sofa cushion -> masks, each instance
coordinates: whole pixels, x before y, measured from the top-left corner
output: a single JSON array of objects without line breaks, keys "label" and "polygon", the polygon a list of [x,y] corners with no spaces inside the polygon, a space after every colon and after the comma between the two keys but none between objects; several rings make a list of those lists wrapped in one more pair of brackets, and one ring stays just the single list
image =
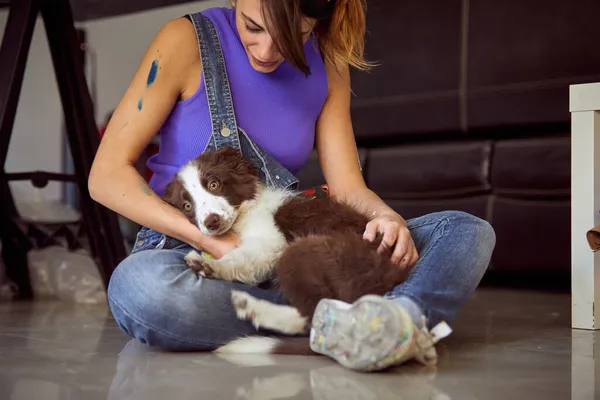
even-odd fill
[{"label": "sofa cushion", "polygon": [[541,82],[564,77],[580,77],[600,74],[600,52],[596,51],[600,28],[597,17],[600,13],[600,2],[587,0],[546,0],[542,8],[538,0],[479,0],[469,3],[468,58],[468,79],[470,88],[484,87],[526,82],[537,82],[539,87]]},{"label": "sofa cushion", "polygon": [[419,217],[431,213],[451,210],[454,211],[462,211],[478,217],[485,220],[490,200],[490,195],[477,196],[453,199],[419,200],[393,200],[383,199],[386,203],[405,219],[410,219]]},{"label": "sofa cushion", "polygon": [[381,196],[390,199],[415,199],[424,198],[428,199],[475,195],[484,193],[489,190],[488,176],[491,148],[491,142],[482,141],[478,142],[463,142],[448,144],[435,144],[411,145],[370,150],[366,170],[366,179],[369,187]]},{"label": "sofa cushion", "polygon": [[367,73],[355,71],[352,76],[352,88],[356,96],[353,100],[353,119],[355,132],[358,139],[395,136],[404,134],[427,133],[459,129],[459,100],[458,95],[461,53],[461,0],[428,0],[412,1],[378,0],[369,2],[367,17],[366,58],[380,64]]},{"label": "sofa cushion", "polygon": [[563,270],[570,265],[570,200],[547,201],[541,200],[519,200],[503,198],[496,198],[491,209],[490,221],[496,232],[496,246],[492,261],[494,269],[503,270]]},{"label": "sofa cushion", "polygon": [[570,164],[571,160],[570,143],[570,137],[566,137],[525,139],[500,141],[495,144],[491,170],[491,181],[494,192],[507,197],[568,197],[570,193]]},{"label": "sofa cushion", "polygon": [[467,69],[468,121],[469,129],[475,128],[555,123],[569,121],[569,106],[568,85],[574,83],[594,82],[600,80],[600,54],[597,41],[600,36],[600,24],[597,19],[600,14],[600,2],[587,0],[550,0],[542,3],[534,0],[480,0],[469,2]]},{"label": "sofa cushion", "polygon": [[[311,154],[307,163],[296,175],[299,181],[299,189],[305,189],[326,183],[319,163],[318,154],[315,149]],[[367,150],[359,148],[358,151],[358,157],[363,169],[365,166],[367,155]]]},{"label": "sofa cushion", "polygon": [[460,129],[458,93],[445,96],[438,96],[425,97],[416,96],[413,100],[410,96],[402,101],[396,99],[388,99],[381,102],[361,101],[357,100],[352,106],[352,118],[355,134],[359,143],[368,143],[368,141],[381,139],[386,140],[396,140],[400,137],[407,136],[429,136],[433,133],[449,131],[454,132]]},{"label": "sofa cushion", "polygon": [[[471,135],[477,136],[482,129],[503,127],[514,128],[539,124],[563,124],[570,120],[568,107],[569,87],[566,83],[555,86],[538,88],[506,88],[506,90],[495,90],[470,93],[467,98],[468,110],[467,122]],[[503,129],[491,129],[485,132],[489,135],[502,134]],[[580,81],[574,81],[571,83],[583,83]]]}]

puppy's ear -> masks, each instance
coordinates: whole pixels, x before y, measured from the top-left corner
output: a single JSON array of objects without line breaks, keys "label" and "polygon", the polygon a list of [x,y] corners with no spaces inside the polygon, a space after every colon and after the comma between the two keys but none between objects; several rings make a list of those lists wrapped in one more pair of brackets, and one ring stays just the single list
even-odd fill
[{"label": "puppy's ear", "polygon": [[241,151],[236,150],[230,155],[232,163],[235,167],[236,174],[249,176],[258,177],[258,171],[256,167],[248,158],[244,157]]},{"label": "puppy's ear", "polygon": [[236,172],[240,175],[250,176],[258,180],[258,170],[252,162],[245,158],[240,154],[239,158],[236,164]]},{"label": "puppy's ear", "polygon": [[218,151],[222,159],[222,163],[226,164],[233,173],[234,171],[237,175],[252,176],[258,177],[258,170],[250,160],[243,156],[240,150],[229,147],[224,147]]},{"label": "puppy's ear", "polygon": [[181,209],[181,193],[182,187],[181,183],[177,177],[175,176],[165,187],[164,193],[161,197],[165,202],[171,205],[176,208]]}]

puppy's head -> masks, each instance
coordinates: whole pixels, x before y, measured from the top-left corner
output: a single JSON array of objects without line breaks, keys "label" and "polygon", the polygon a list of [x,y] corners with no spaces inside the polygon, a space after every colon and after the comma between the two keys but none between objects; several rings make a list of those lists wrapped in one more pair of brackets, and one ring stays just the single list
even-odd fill
[{"label": "puppy's head", "polygon": [[258,190],[258,177],[256,168],[235,149],[226,148],[221,150],[206,152],[202,154],[182,167],[167,186],[163,198],[167,202],[182,211],[193,224],[197,226],[205,235],[219,235],[228,231],[235,221],[240,207],[244,202],[254,199]]}]

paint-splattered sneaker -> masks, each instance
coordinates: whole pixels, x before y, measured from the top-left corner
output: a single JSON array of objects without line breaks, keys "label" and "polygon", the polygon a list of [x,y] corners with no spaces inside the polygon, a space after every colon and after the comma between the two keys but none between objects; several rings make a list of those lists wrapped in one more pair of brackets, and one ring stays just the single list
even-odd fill
[{"label": "paint-splattered sneaker", "polygon": [[330,357],[346,368],[361,371],[377,371],[400,364],[411,359],[415,359],[426,365],[435,365],[437,361],[436,342],[452,333],[450,327],[444,323],[440,323],[429,332],[426,327],[425,320],[419,329],[409,314],[403,307],[389,299],[373,295],[360,297],[353,305],[336,300],[326,299],[321,300],[315,309],[310,336],[310,346],[313,351]]}]

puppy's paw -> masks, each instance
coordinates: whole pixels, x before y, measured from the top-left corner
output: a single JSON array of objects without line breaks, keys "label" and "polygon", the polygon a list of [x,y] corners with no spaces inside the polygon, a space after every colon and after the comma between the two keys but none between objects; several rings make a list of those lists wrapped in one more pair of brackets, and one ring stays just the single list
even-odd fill
[{"label": "puppy's paw", "polygon": [[210,265],[210,261],[197,252],[192,250],[185,256],[184,260],[187,265],[198,274],[204,277],[210,278],[214,276],[214,271]]},{"label": "puppy's paw", "polygon": [[194,250],[190,250],[184,258],[185,263],[191,268],[193,269],[195,266],[199,264],[204,260],[200,253]]},{"label": "puppy's paw", "polygon": [[238,319],[244,320],[248,320],[253,321],[255,317],[255,309],[257,301],[254,297],[245,292],[233,290],[231,296],[233,307],[236,312]]},{"label": "puppy's paw", "polygon": [[246,292],[240,291],[232,290],[231,297],[233,307],[239,320],[249,320],[256,329],[265,328],[285,334],[290,334],[308,333],[310,329],[306,318],[300,315],[297,309],[289,306],[279,305],[263,300],[254,297]]}]

